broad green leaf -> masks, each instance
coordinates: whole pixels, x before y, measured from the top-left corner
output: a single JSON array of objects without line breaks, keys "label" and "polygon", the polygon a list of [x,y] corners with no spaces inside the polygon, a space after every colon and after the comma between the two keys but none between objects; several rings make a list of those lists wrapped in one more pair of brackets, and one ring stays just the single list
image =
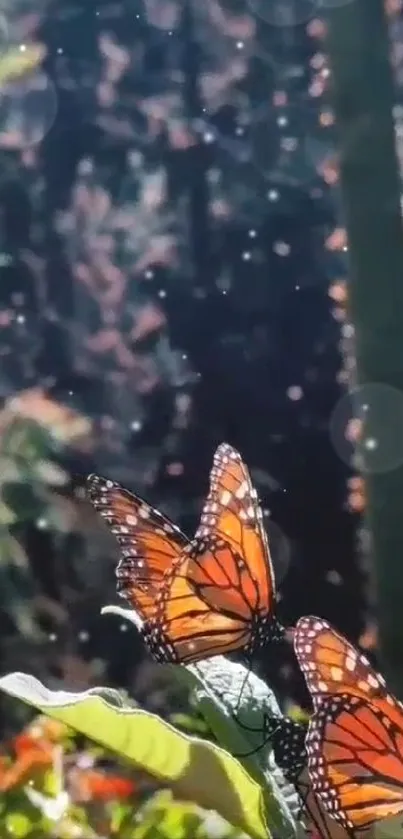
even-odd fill
[{"label": "broad green leaf", "polygon": [[268,833],[264,812],[264,796],[259,784],[249,776],[245,769],[236,759],[214,744],[179,733],[170,724],[147,712],[122,706],[119,692],[111,703],[113,691],[100,688],[78,693],[49,690],[35,678],[23,673],[13,673],[0,678],[0,690],[25,702],[92,739],[154,776],[171,788],[177,797],[193,801],[206,809],[215,810],[231,824],[258,839],[267,839]]},{"label": "broad green leaf", "polygon": [[[270,743],[264,738],[265,714],[282,718],[282,713],[272,690],[251,671],[223,656],[216,656],[185,667],[171,666],[173,675],[192,689],[191,698],[194,705],[207,722],[211,731],[222,746],[240,760],[245,769],[263,790],[268,828],[274,834],[286,839],[305,833],[305,829],[299,820],[301,810],[299,798],[294,787],[289,784],[275,763]],[[139,617],[133,610],[114,605],[103,607],[101,614],[115,614],[139,627]]]},{"label": "broad green leaf", "polygon": [[300,803],[294,788],[285,782],[284,776],[275,764],[270,743],[264,737],[264,719],[266,713],[281,718],[282,714],[275,697],[269,686],[241,664],[234,662],[222,656],[217,656],[180,669],[179,675],[191,683],[193,689],[191,697],[195,706],[208,722],[211,729],[221,744],[240,759],[245,768],[259,783],[265,791],[267,822],[271,833],[285,837],[291,837],[302,832],[301,826],[297,821],[300,815]]}]

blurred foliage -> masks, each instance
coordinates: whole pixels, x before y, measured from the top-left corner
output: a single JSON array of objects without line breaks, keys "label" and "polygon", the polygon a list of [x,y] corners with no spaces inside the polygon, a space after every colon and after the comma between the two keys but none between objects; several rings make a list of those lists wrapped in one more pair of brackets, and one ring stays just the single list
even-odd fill
[{"label": "blurred foliage", "polygon": [[[186,705],[164,675],[150,662],[141,663],[143,656],[139,639],[123,632],[128,627],[111,622],[105,627],[108,636],[116,637],[120,654],[111,656],[111,641],[104,644],[102,632],[91,632],[100,617],[101,605],[109,599],[115,587],[114,574],[116,547],[112,536],[102,527],[83,495],[81,473],[74,482],[71,477],[71,459],[78,458],[80,473],[90,471],[82,467],[82,462],[89,462],[97,442],[97,425],[75,409],[52,398],[42,388],[30,388],[7,400],[0,414],[0,618],[2,665],[3,671],[25,668],[54,688],[67,687],[77,690],[94,686],[102,677],[127,686],[132,694],[147,708],[167,715],[174,708],[179,711]],[[11,734],[27,720],[26,709],[2,697],[0,701],[1,736]]]},{"label": "blurred foliage", "polygon": [[0,609],[7,614],[21,636],[39,641],[41,635],[32,607],[39,592],[38,587],[20,538],[23,526],[34,524],[38,528],[56,533],[67,533],[72,526],[71,505],[62,503],[61,491],[69,482],[68,475],[57,461],[65,446],[84,444],[88,438],[91,428],[90,422],[69,409],[53,402],[39,388],[22,393],[7,401],[0,416]]},{"label": "blurred foliage", "polygon": [[117,765],[105,750],[86,741],[79,742],[74,733],[61,723],[41,716],[36,718],[10,741],[3,745],[0,760],[0,827],[1,835],[11,834],[18,839],[36,839],[48,837],[55,839],[95,839],[99,837],[119,837],[123,839],[145,839],[152,836],[161,839],[184,839],[191,836],[197,839],[212,837],[241,837],[240,832],[235,830],[214,812],[206,811],[192,803],[176,800],[168,790],[158,790],[155,781],[142,772]]},{"label": "blurred foliage", "polygon": [[2,55],[0,55],[0,83],[2,85],[19,80],[39,67],[45,56],[46,50],[42,44],[30,44],[24,46],[23,50],[19,47],[14,47],[8,50]]},{"label": "blurred foliage", "polygon": [[[255,777],[229,752],[211,742],[183,734],[158,716],[127,705],[121,692],[104,687],[77,693],[48,690],[40,681],[22,673],[12,673],[0,679],[0,689],[10,696],[16,697],[50,716],[52,720],[72,727],[76,732],[95,741],[102,747],[114,752],[120,759],[126,761],[170,788],[175,796],[183,800],[194,802],[206,810],[213,809],[234,827],[258,839],[267,839],[267,826],[277,822],[280,806],[270,788],[270,778],[263,789]],[[268,791],[270,795],[270,813],[266,816]]]}]

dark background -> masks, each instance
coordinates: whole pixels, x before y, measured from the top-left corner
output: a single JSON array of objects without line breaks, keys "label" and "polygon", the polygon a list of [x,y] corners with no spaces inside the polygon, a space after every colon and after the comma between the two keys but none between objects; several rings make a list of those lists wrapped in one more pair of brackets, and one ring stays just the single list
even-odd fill
[{"label": "dark background", "polygon": [[[9,97],[2,137],[0,195],[3,265],[0,278],[1,356],[0,388],[6,417],[12,396],[38,393],[37,422],[46,429],[35,455],[63,466],[65,483],[45,495],[35,484],[36,502],[29,508],[20,487],[31,479],[25,464],[13,505],[18,519],[10,528],[24,555],[24,570],[3,558],[2,655],[4,669],[26,669],[53,683],[80,687],[107,681],[133,689],[143,700],[160,708],[166,686],[160,671],[145,663],[136,634],[113,617],[99,617],[100,606],[116,601],[113,572],[118,551],[82,498],[84,475],[93,470],[120,481],[172,516],[191,535],[197,523],[215,447],[225,440],[239,449],[250,468],[265,509],[281,586],[280,615],[289,624],[308,612],[326,617],[355,642],[368,627],[370,616],[362,558],[357,542],[358,520],[349,503],[350,468],[343,424],[332,419],[346,388],[345,360],[340,352],[344,313],[328,292],[346,277],[343,244],[330,238],[342,225],[338,188],[326,174],[335,151],[321,26],[312,9],[297,26],[265,24],[247,5],[206,2],[63,2],[48,3],[41,14],[28,14],[16,5],[10,26],[14,40],[43,42],[48,52],[37,72],[46,86],[35,93],[31,76]],[[53,404],[57,404],[69,429],[73,410],[90,423],[83,439],[52,442]],[[272,676],[282,694],[305,698],[287,665]],[[21,612],[29,615],[39,632],[38,639],[21,629]],[[42,135],[40,145],[29,140],[34,127]],[[62,500],[63,522],[56,517]]]}]

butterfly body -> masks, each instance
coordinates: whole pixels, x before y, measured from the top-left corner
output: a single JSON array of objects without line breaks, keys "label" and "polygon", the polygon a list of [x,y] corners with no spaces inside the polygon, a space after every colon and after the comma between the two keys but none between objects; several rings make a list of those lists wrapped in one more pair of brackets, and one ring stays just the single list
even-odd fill
[{"label": "butterfly body", "polygon": [[264,723],[264,729],[265,739],[269,736],[273,751],[275,760],[277,764],[281,769],[287,781],[295,786],[301,773],[306,766],[307,759],[305,745],[306,727],[289,718],[283,717],[277,717],[266,715]]},{"label": "butterfly body", "polygon": [[387,689],[383,677],[375,672],[365,657],[323,620],[307,616],[298,622],[294,635],[294,648],[312,698],[314,709],[309,725],[306,740],[309,773],[314,791],[327,813],[349,832],[366,830],[379,820],[403,812],[403,706]]},{"label": "butterfly body", "polygon": [[314,792],[308,770],[308,756],[306,746],[306,736],[308,727],[288,718],[266,717],[264,735],[269,735],[276,763],[282,771],[287,781],[295,787],[301,803],[301,816],[309,834],[322,837],[322,839],[348,839],[345,830],[330,815],[323,807]]},{"label": "butterfly body", "polygon": [[144,641],[153,658],[160,662],[187,663],[211,656],[239,650],[250,656],[258,649],[272,641],[281,639],[285,633],[275,617],[275,596],[274,575],[260,506],[247,469],[239,453],[227,444],[221,444],[216,451],[210,477],[210,489],[194,539],[190,541],[169,519],[142,500],[115,483],[93,475],[88,478],[88,494],[91,502],[109,526],[119,543],[121,557],[116,570],[118,593],[126,599],[139,616]]}]

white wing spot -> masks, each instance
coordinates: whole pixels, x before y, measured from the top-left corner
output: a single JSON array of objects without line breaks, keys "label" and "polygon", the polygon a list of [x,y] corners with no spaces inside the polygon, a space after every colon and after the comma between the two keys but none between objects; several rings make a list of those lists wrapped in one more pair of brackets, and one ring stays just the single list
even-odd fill
[{"label": "white wing spot", "polygon": [[242,500],[243,499],[247,496],[248,492],[248,483],[245,481],[243,481],[236,492],[235,495],[238,500]]},{"label": "white wing spot", "polygon": [[333,666],[330,669],[331,676],[334,682],[341,682],[343,679],[343,672],[341,668]]},{"label": "white wing spot", "polygon": [[346,667],[346,669],[352,672],[355,670],[357,663],[357,656],[351,651],[349,651],[346,657],[345,663]]},{"label": "white wing spot", "polygon": [[[324,625],[322,621],[318,620],[313,625],[313,629],[314,629],[316,633],[324,628]],[[306,625],[309,625],[309,623],[307,620]]]},{"label": "white wing spot", "polygon": [[223,506],[227,506],[230,504],[232,497],[232,493],[225,489],[221,495],[221,497],[220,501]]}]

